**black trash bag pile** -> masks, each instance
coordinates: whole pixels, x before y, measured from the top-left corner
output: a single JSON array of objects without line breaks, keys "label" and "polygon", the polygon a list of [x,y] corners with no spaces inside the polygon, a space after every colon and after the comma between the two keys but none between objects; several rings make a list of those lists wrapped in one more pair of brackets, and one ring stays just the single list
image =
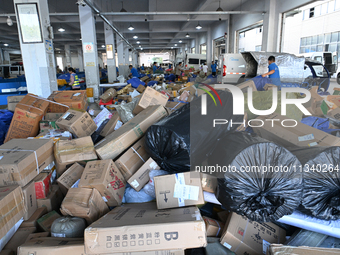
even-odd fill
[{"label": "black trash bag pile", "polygon": [[[294,167],[300,164],[297,158],[286,149],[276,144],[254,135],[244,132],[235,132],[229,134],[218,141],[217,145],[213,153],[209,158],[209,165],[230,166],[230,171],[214,174],[219,177],[218,186],[217,197],[224,207],[257,222],[269,222],[277,220],[285,215],[291,214],[299,205],[301,201],[302,191],[302,174],[298,171],[294,171]],[[268,166],[277,167],[271,171]]]},{"label": "black trash bag pile", "polygon": [[325,220],[336,220],[340,219],[340,147],[309,147],[305,148],[301,148],[289,149],[298,158],[301,163],[303,174],[303,190],[301,206],[299,210],[306,214]]},{"label": "black trash bag pile", "polygon": [[145,139],[146,149],[149,154],[157,163],[162,169],[171,173],[176,173],[190,171],[191,163],[198,161],[200,163],[207,158],[207,154],[212,150],[215,145],[218,138],[239,127],[239,125],[219,125],[213,128],[213,120],[222,118],[230,120],[231,119],[235,122],[243,122],[244,115],[233,116],[233,99],[231,93],[226,91],[217,91],[224,105],[216,105],[211,98],[207,97],[207,115],[201,115],[201,98],[197,98],[179,109],[166,118],[153,125],[147,130]]}]

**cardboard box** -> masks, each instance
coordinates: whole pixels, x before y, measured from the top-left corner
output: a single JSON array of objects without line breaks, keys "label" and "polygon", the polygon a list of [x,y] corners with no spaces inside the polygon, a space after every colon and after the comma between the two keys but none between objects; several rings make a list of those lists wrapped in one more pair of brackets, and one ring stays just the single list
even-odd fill
[{"label": "cardboard box", "polygon": [[207,238],[208,237],[220,237],[224,228],[224,223],[221,222],[210,218],[208,217],[203,217],[206,227]]},{"label": "cardboard box", "polygon": [[321,96],[317,93],[318,87],[316,86],[310,90],[311,96],[311,100],[308,102],[304,104],[303,104],[310,113],[314,116],[320,117],[324,117],[321,107],[321,105],[326,96]]},{"label": "cardboard box", "polygon": [[53,210],[58,211],[62,202],[63,198],[63,196],[58,185],[52,185],[51,191],[47,197],[48,198],[42,199],[38,199],[37,202],[38,207],[46,207],[48,212],[52,211]]},{"label": "cardboard box", "polygon": [[186,105],[185,103],[173,102],[169,101],[167,102],[165,107],[170,110],[171,113],[176,111],[178,109],[184,106],[185,105]]},{"label": "cardboard box", "polygon": [[93,188],[97,189],[106,201],[109,206],[115,206],[120,205],[125,192],[126,182],[124,178],[118,169],[118,168],[112,160],[99,160],[93,161],[87,163],[79,183],[77,187],[89,188]]},{"label": "cardboard box", "polygon": [[87,95],[85,90],[81,91],[77,90],[79,91],[54,91],[48,98],[48,100],[52,101],[57,103],[50,103],[48,108],[48,112],[53,113],[65,113],[69,108],[72,109],[82,110],[84,111],[86,110],[88,106],[87,99]]},{"label": "cardboard box", "polygon": [[51,227],[54,221],[62,216],[55,211],[51,211],[43,216],[37,220],[37,223],[42,230],[46,232],[51,232]]},{"label": "cardboard box", "polygon": [[120,100],[126,101],[127,103],[132,102],[132,97],[129,95],[118,95],[117,99]]},{"label": "cardboard box", "polygon": [[20,227],[25,228],[34,227],[38,227],[37,222],[37,220],[43,216],[43,215],[47,214],[47,208],[45,207],[41,207],[43,208],[38,208],[29,219],[24,221],[21,225]]},{"label": "cardboard box", "polygon": [[159,170],[160,168],[155,161],[151,158],[149,158],[128,180],[128,182],[131,186],[131,187],[137,191],[140,191],[149,181],[150,180],[149,175],[150,170]]},{"label": "cardboard box", "polygon": [[58,120],[58,119],[64,115],[64,111],[63,113],[46,113],[44,117],[44,120],[49,121],[54,121],[54,122]]},{"label": "cardboard box", "polygon": [[80,179],[82,174],[84,170],[84,167],[77,163],[74,163],[71,167],[64,172],[58,179],[57,182],[63,195],[66,195],[68,191],[72,186],[74,183]]},{"label": "cardboard box", "polygon": [[74,110],[68,110],[56,123],[62,130],[66,130],[70,132],[75,136],[79,138],[83,137],[90,136],[97,130],[97,126],[91,117],[87,112],[82,112]]},{"label": "cardboard box", "polygon": [[127,180],[148,160],[150,156],[148,154],[145,149],[145,138],[143,137],[126,151],[122,156],[118,158],[115,162],[120,171],[123,175],[123,177]]},{"label": "cardboard box", "polygon": [[117,93],[117,91],[113,88],[109,88],[109,89],[105,91],[105,93],[100,96],[100,100],[101,99],[103,103],[107,103],[115,97],[116,97]]},{"label": "cardboard box", "polygon": [[76,162],[81,162],[91,160],[97,160],[97,155],[95,151],[93,142],[91,137],[85,137],[83,138],[75,139],[68,141],[60,141],[55,144],[54,149],[54,153],[57,172],[59,176],[69,167]]},{"label": "cardboard box", "polygon": [[17,104],[26,96],[8,96],[7,99],[7,109],[14,112]]},{"label": "cardboard box", "polygon": [[164,107],[159,105],[157,106],[151,106],[142,112],[126,123],[120,128],[106,137],[100,142],[95,145],[95,149],[98,155],[102,159],[115,159],[123,152],[127,149],[141,137],[143,136],[146,131],[150,126],[164,117],[168,115]]},{"label": "cardboard box", "polygon": [[145,90],[146,89],[145,86],[141,85],[139,85],[136,90],[140,93],[143,93]]},{"label": "cardboard box", "polygon": [[49,139],[14,139],[0,146],[0,186],[9,185],[18,185],[23,187],[27,184],[34,178],[46,167],[54,161],[53,152],[53,141]]},{"label": "cardboard box", "polygon": [[168,97],[161,93],[155,90],[150,87],[147,87],[141,97],[138,103],[134,109],[133,112],[134,116],[135,115],[146,109],[149,106],[156,105],[160,105],[165,106],[168,100]]},{"label": "cardboard box", "polygon": [[103,129],[100,133],[100,134],[102,137],[106,137],[107,136],[113,132],[117,129],[123,124],[119,115],[118,112],[115,112],[112,116],[108,123],[107,123]]},{"label": "cardboard box", "polygon": [[216,190],[218,185],[218,182],[216,177],[210,174],[207,174],[201,173],[201,179],[203,192],[204,191],[212,193],[215,193]]},{"label": "cardboard box", "polygon": [[81,188],[71,188],[68,192],[66,196],[61,205],[61,209],[60,210],[63,215],[75,216],[78,217],[83,218],[87,221],[88,225],[97,220],[109,211],[109,209],[99,192],[95,189]]},{"label": "cardboard box", "polygon": [[200,173],[196,172],[187,172],[185,173],[180,173],[171,175],[167,175],[159,176],[154,177],[155,191],[157,204],[157,208],[160,209],[172,208],[179,207],[195,205],[204,204],[203,190],[202,189],[201,182]]},{"label": "cardboard box", "polygon": [[48,171],[50,172],[42,172],[37,175],[33,180],[35,184],[35,190],[36,198],[38,199],[42,199],[47,197],[49,193],[50,189],[51,179],[52,175],[52,171]]},{"label": "cardboard box", "polygon": [[340,249],[330,248],[310,247],[302,246],[298,247],[282,245],[278,244],[272,244],[267,254],[270,255],[289,255],[293,254],[296,255],[321,255],[319,254],[326,255],[339,255],[340,253]]},{"label": "cardboard box", "polygon": [[31,227],[29,228],[19,228],[17,231],[10,240],[5,246],[4,249],[7,250],[11,250],[15,252],[16,253],[18,247],[23,244],[29,235],[37,231],[35,227]]},{"label": "cardboard box", "polygon": [[[253,127],[254,132],[260,136],[268,140],[279,144],[285,147],[304,146],[340,146],[340,138],[336,137],[332,135],[299,122],[297,122],[297,126],[293,127],[282,127],[281,122],[287,118],[275,113],[267,116],[261,116],[255,119],[263,120],[264,124],[262,127]],[[272,121],[264,121],[267,119],[275,119],[274,123],[274,127],[272,127]],[[291,122],[283,123],[286,125],[294,125],[294,122],[290,121]]]},{"label": "cardboard box", "polygon": [[10,250],[5,249],[1,250],[0,255],[15,255],[14,251]]},{"label": "cardboard box", "polygon": [[0,226],[0,239],[2,239],[12,227],[14,227],[17,222],[23,217],[26,211],[25,205],[24,198],[21,187],[17,186],[4,186],[0,188],[0,212],[2,223]]},{"label": "cardboard box", "polygon": [[222,211],[217,213],[217,217],[221,222],[225,223],[227,220],[229,216],[229,212],[227,211]]},{"label": "cardboard box", "polygon": [[117,207],[100,219],[89,226],[85,231],[85,250],[86,254],[98,254],[126,252],[161,250],[174,249],[184,249],[202,247],[206,245],[205,225],[197,207],[178,208],[164,211],[159,211],[154,203],[144,203],[140,204],[126,204],[120,207]]},{"label": "cardboard box", "polygon": [[274,89],[272,88],[277,88],[279,87],[273,84],[268,84],[270,83],[266,84],[265,85],[263,88],[265,91],[270,90]]},{"label": "cardboard box", "polygon": [[242,83],[237,85],[238,88],[242,90],[243,93],[247,93],[248,92],[248,88],[249,86],[252,90],[253,91],[257,91],[257,89],[253,80],[250,80],[246,81]]},{"label": "cardboard box", "polygon": [[29,219],[31,217],[38,207],[37,206],[37,202],[35,188],[35,183],[32,181],[24,187],[22,189],[23,194],[26,207],[26,212],[24,215],[24,219],[25,221]]},{"label": "cardboard box", "polygon": [[237,250],[237,254],[245,254],[260,255],[265,254],[271,243],[280,243],[285,242],[286,238],[286,231],[272,223],[259,223],[251,221],[245,217],[239,215],[235,213],[230,213],[227,220],[222,236],[220,240],[220,243],[230,250],[234,252]]},{"label": "cardboard box", "polygon": [[48,101],[45,100],[32,94],[27,94],[17,105],[15,109],[13,117],[4,142],[5,143],[15,138],[20,138],[35,137],[39,132],[39,123],[46,112],[49,104]]},{"label": "cardboard box", "polygon": [[25,243],[31,240],[40,238],[45,237],[49,237],[50,235],[50,233],[48,232],[42,232],[38,233],[33,233],[28,236],[25,242]]}]

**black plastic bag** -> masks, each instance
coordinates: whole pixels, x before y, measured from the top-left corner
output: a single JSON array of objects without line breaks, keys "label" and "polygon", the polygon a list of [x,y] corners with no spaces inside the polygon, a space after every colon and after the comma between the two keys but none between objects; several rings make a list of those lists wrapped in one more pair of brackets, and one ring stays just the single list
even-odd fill
[{"label": "black plastic bag", "polygon": [[217,197],[224,207],[255,221],[260,222],[268,222],[277,220],[285,215],[291,214],[300,204],[302,193],[302,174],[298,171],[294,171],[294,167],[300,164],[297,158],[286,149],[276,144],[254,135],[244,132],[234,132],[224,137],[218,141],[215,151],[209,158],[209,165],[230,166],[230,170],[225,170],[225,172],[215,174],[218,178],[218,186]]},{"label": "black plastic bag", "polygon": [[106,125],[109,121],[111,119],[105,119],[99,127],[91,136],[93,143],[95,144],[99,142],[103,139],[105,138],[100,135],[100,134]]},{"label": "black plastic bag", "polygon": [[243,122],[244,115],[239,115],[233,116],[233,98],[230,92],[224,91],[217,91],[223,104],[216,106],[212,99],[207,100],[207,115],[201,116],[201,98],[197,98],[179,109],[166,118],[153,125],[147,130],[145,143],[147,151],[151,157],[155,160],[162,169],[170,173],[174,173],[190,171],[191,164],[198,165],[207,158],[208,153],[212,151],[218,138],[239,127],[238,123],[232,126],[228,125],[220,125],[214,128],[212,120],[224,118],[236,122]]},{"label": "black plastic bag", "polygon": [[336,220],[340,219],[340,147],[305,147],[300,148],[289,149],[300,161],[302,165],[300,170],[303,171],[303,188],[302,201],[299,210],[309,215],[326,220]]}]

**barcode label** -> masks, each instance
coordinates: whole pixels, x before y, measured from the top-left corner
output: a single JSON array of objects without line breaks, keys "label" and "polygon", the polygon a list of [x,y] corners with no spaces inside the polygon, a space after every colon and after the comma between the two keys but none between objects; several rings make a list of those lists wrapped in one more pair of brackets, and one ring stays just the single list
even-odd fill
[{"label": "barcode label", "polygon": [[135,181],[131,182],[131,185],[135,188],[136,188],[140,185],[139,184],[137,180],[133,180]]},{"label": "barcode label", "polygon": [[72,96],[76,97],[78,96],[81,95],[81,93],[77,93]]},{"label": "barcode label", "polygon": [[232,246],[229,244],[225,242],[224,243],[223,245],[228,249],[230,249]]},{"label": "barcode label", "polygon": [[199,186],[185,185],[177,183],[175,184],[174,195],[172,195],[176,198],[180,198],[186,200],[193,200],[197,201],[199,196]]},{"label": "barcode label", "polygon": [[67,112],[67,114],[66,112],[62,118],[65,119],[72,113]]},{"label": "barcode label", "polygon": [[0,161],[3,157],[4,156],[0,156]]},{"label": "barcode label", "polygon": [[118,120],[116,125],[114,129],[115,130],[119,129],[123,124],[122,122]]},{"label": "barcode label", "polygon": [[53,233],[52,231],[52,235],[51,233],[52,237],[65,237],[67,236],[63,233]]},{"label": "barcode label", "polygon": [[305,141],[314,140],[314,135],[313,134],[309,134],[307,135],[298,137],[298,139],[300,142]]},{"label": "barcode label", "polygon": [[271,244],[263,239],[263,254],[267,254],[267,250],[269,249],[270,245]]},{"label": "barcode label", "polygon": [[314,142],[307,145],[310,147],[317,146],[319,144],[317,142]]},{"label": "barcode label", "polygon": [[151,169],[155,170],[158,166],[156,162],[152,162],[149,166]]}]

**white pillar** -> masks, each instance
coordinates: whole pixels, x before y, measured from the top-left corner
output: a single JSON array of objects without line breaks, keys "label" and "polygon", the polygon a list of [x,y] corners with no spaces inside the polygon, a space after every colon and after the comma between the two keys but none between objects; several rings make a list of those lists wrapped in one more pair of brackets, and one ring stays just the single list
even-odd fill
[{"label": "white pillar", "polygon": [[200,54],[200,50],[199,37],[198,33],[196,34],[195,45],[195,52],[196,54]]},{"label": "white pillar", "polygon": [[119,75],[124,75],[125,73],[125,68],[124,51],[124,47],[123,40],[119,37],[116,38],[117,44],[117,49],[118,61]]},{"label": "white pillar", "polygon": [[207,63],[211,63],[212,59],[212,38],[211,29],[209,26],[207,33],[207,40],[206,47],[207,59]]},{"label": "white pillar", "polygon": [[129,72],[130,72],[129,67],[128,67],[130,63],[129,62],[129,49],[128,45],[125,42],[123,43],[124,47],[124,60],[125,64],[124,71],[124,76],[128,76]]},{"label": "white pillar", "polygon": [[100,80],[99,78],[98,59],[97,43],[95,22],[94,15],[90,7],[86,6],[79,5],[79,18],[81,31],[81,35],[83,47],[83,51],[85,70],[86,84],[87,88],[93,88],[94,98],[99,98],[99,86]]},{"label": "white pillar", "polygon": [[77,50],[78,59],[79,65],[79,71],[82,72],[84,71],[84,67],[83,56],[82,48],[80,46]]},{"label": "white pillar", "polygon": [[262,47],[262,51],[272,52],[276,52],[277,50],[277,42],[279,25],[279,14],[276,10],[277,4],[276,0],[265,0],[265,7],[266,13],[264,14],[263,25],[263,32]]},{"label": "white pillar", "polygon": [[73,67],[72,65],[71,56],[70,45],[65,45],[64,48],[65,46],[65,50],[66,66],[69,67]]},{"label": "white pillar", "polygon": [[[105,23],[104,24],[105,40],[105,44],[108,45],[112,45],[113,57],[113,59],[111,59],[107,58],[107,63],[108,81],[110,83],[112,83],[117,79],[116,66],[114,54],[115,54],[115,37],[114,32],[110,26]],[[108,53],[107,56],[108,58]]]},{"label": "white pillar", "polygon": [[10,64],[10,56],[8,51],[4,51],[3,53],[4,63],[6,64]]},{"label": "white pillar", "polygon": [[[19,22],[17,23],[22,57],[24,66],[27,85],[28,92],[44,97],[48,97],[52,92],[58,90],[56,75],[56,67],[53,46],[53,42],[49,38],[48,26],[50,26],[49,12],[47,0],[14,0],[14,7],[16,14],[16,20],[18,21],[19,19],[16,6],[17,4],[26,3],[24,4],[36,3],[38,10],[41,28],[41,36],[42,42],[38,43],[23,43],[21,33]],[[26,22],[28,21],[22,20],[20,22]]]}]

